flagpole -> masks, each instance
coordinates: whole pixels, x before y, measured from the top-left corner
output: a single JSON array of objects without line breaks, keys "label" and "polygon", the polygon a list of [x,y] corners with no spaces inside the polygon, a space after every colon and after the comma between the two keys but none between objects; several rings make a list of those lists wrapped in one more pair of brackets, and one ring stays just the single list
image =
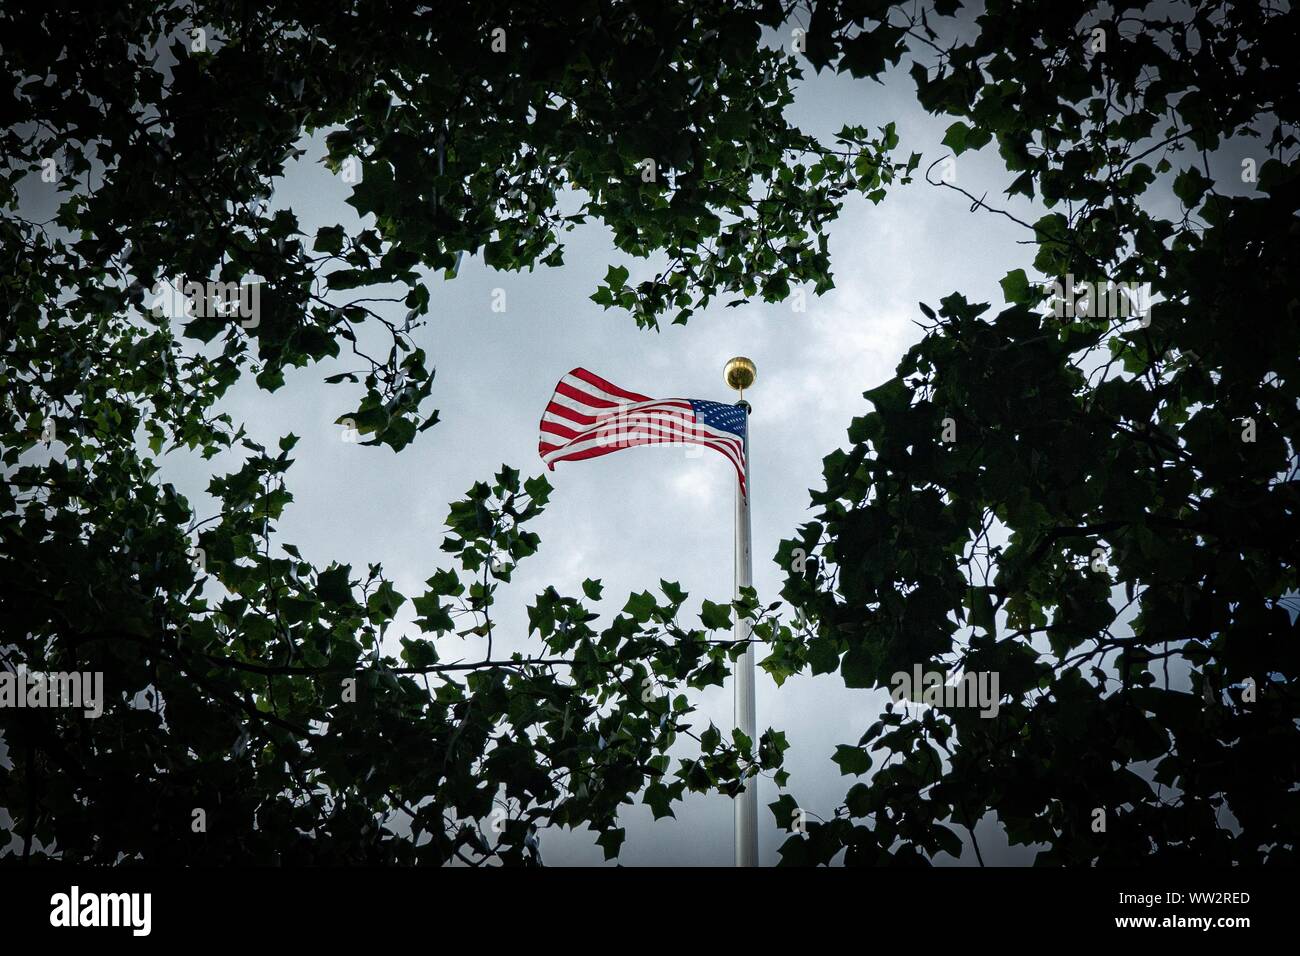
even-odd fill
[{"label": "flagpole", "polygon": [[[750,499],[753,495],[749,435],[750,404],[744,399],[744,389],[753,385],[757,369],[749,358],[737,357],[727,362],[723,373],[727,384],[741,394],[737,404],[745,413],[744,451],[745,485],[743,493],[739,479],[736,484],[734,571],[735,598],[740,598],[742,587],[752,587],[752,561]],[[736,798],[734,808],[735,866],[740,867],[758,866],[757,823],[757,780],[752,778]],[[734,697],[734,724],[757,747],[755,700],[755,656],[752,644],[744,643],[745,650],[735,664]],[[737,615],[733,635],[737,642],[748,642],[751,637],[750,621]]]}]

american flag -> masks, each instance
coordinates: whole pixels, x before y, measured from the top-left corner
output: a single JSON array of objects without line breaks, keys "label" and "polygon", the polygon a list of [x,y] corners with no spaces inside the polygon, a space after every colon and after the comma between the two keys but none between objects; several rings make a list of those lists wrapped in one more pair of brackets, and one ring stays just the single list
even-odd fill
[{"label": "american flag", "polygon": [[593,458],[636,445],[669,443],[701,445],[716,450],[728,458],[736,469],[742,493],[745,489],[745,448],[746,412],[738,406],[692,399],[656,399],[621,388],[583,368],[575,368],[561,378],[540,421],[539,454],[552,471],[557,461]]}]

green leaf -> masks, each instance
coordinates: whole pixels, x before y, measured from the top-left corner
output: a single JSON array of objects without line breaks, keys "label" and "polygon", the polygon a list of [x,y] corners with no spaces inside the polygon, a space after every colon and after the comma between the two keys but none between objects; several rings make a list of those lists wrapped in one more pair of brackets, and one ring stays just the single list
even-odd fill
[{"label": "green leaf", "polygon": [[333,567],[318,573],[316,591],[318,597],[324,602],[337,605],[353,602],[352,593],[349,580],[351,570],[349,565],[331,566]]},{"label": "green leaf", "polygon": [[771,810],[777,826],[782,829],[791,830],[799,807],[795,799],[791,794],[786,793],[780,795],[776,801],[768,805]]},{"label": "green leaf", "polygon": [[832,761],[840,768],[841,775],[860,775],[865,773],[870,769],[872,761],[868,752],[858,747],[843,745],[837,745]]},{"label": "green leaf", "polygon": [[631,594],[622,612],[628,615],[638,623],[645,623],[650,620],[657,608],[657,603],[653,595],[649,591]]},{"label": "green leaf", "polygon": [[701,748],[706,752],[712,753],[719,747],[721,740],[721,733],[711,722],[709,728],[702,733],[700,737]]},{"label": "green leaf", "polygon": [[966,123],[958,121],[949,126],[941,142],[945,146],[952,150],[958,156],[966,149],[966,145],[971,129]]},{"label": "green leaf", "polygon": [[617,857],[626,835],[624,828],[616,828],[603,831],[595,842],[604,849],[604,859],[609,860]]},{"label": "green leaf", "polygon": [[705,627],[711,630],[726,629],[732,626],[731,606],[715,604],[707,599],[703,601],[700,617]]},{"label": "green leaf", "polygon": [[1014,304],[1031,304],[1030,286],[1025,271],[1017,268],[1009,273],[999,282],[1004,294],[1005,301]]},{"label": "green leaf", "polygon": [[676,582],[671,582],[660,579],[661,590],[670,602],[672,606],[677,607],[685,602],[687,595]]}]

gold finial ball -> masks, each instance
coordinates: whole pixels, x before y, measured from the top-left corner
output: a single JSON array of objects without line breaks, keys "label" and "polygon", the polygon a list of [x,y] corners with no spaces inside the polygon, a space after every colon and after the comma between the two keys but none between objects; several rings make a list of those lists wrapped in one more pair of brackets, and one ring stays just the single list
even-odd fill
[{"label": "gold finial ball", "polygon": [[756,376],[756,366],[749,358],[738,356],[729,360],[724,367],[724,377],[728,386],[742,393],[754,383]]}]

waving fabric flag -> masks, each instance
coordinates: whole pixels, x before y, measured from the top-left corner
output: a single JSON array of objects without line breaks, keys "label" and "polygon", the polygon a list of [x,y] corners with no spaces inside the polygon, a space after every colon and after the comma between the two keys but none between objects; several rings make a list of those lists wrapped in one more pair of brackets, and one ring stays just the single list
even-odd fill
[{"label": "waving fabric flag", "polygon": [[584,368],[575,368],[561,378],[540,422],[539,454],[552,471],[557,461],[593,458],[636,445],[681,443],[698,444],[722,453],[735,466],[742,493],[745,489],[745,448],[746,412],[738,406],[692,399],[656,399],[620,388]]}]

